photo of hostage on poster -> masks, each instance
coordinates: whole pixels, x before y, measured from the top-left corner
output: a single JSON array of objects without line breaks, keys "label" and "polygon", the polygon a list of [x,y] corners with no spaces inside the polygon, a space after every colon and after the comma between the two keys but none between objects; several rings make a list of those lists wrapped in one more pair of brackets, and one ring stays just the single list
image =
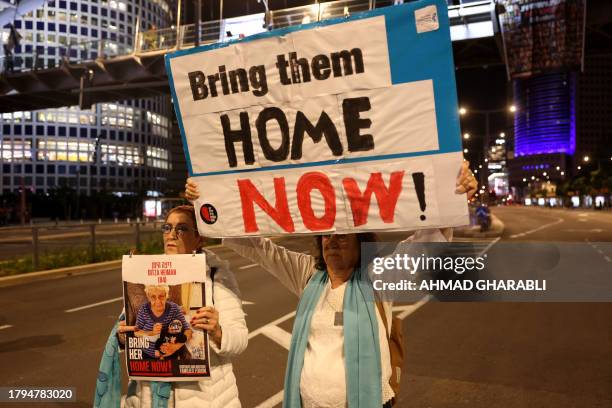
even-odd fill
[{"label": "photo of hostage on poster", "polygon": [[432,0],[410,7],[383,8],[359,15],[280,29],[228,43],[177,51],[166,56],[166,65],[190,175],[206,199],[195,201],[200,234],[211,237],[235,237],[291,234],[352,233],[363,231],[399,231],[461,226],[469,223],[466,199],[455,193],[457,172],[463,161],[452,50],[445,1]]},{"label": "photo of hostage on poster", "polygon": [[190,326],[191,316],[201,308],[207,305],[207,299],[211,299],[211,294],[206,292],[210,286],[208,277],[201,272],[207,270],[205,253],[191,255],[135,255],[123,256],[122,273],[127,329],[125,343],[125,354],[127,371],[130,379],[164,381],[189,381],[198,380],[210,376],[208,333]]}]

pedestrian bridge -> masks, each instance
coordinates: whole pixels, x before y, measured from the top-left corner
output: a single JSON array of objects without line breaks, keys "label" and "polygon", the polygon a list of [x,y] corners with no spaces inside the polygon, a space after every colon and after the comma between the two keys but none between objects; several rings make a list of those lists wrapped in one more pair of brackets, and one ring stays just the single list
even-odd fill
[{"label": "pedestrian bridge", "polygon": [[[32,68],[12,71],[10,66],[21,66],[14,61],[3,61],[0,82],[0,113],[33,110],[78,105],[85,106],[94,103],[144,98],[169,94],[167,75],[165,70],[164,57],[166,53],[199,45],[227,41],[267,30],[340,17],[372,9],[375,2],[366,0],[341,0],[233,18],[136,33],[133,47],[124,49],[106,40],[97,40],[75,45],[64,50],[60,63],[53,66],[42,66],[35,60]],[[481,1],[459,6],[449,6],[455,62],[458,66],[500,64],[502,60],[494,36],[491,1]]]}]

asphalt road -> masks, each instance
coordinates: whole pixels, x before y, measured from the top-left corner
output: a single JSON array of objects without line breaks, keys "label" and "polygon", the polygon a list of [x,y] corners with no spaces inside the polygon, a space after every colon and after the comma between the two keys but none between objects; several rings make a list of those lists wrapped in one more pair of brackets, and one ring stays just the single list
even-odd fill
[{"label": "asphalt road", "polygon": [[[396,314],[404,319],[404,331],[407,349],[406,364],[398,406],[419,408],[482,407],[612,407],[612,303],[445,303],[429,301],[411,305],[397,306]],[[108,333],[121,307],[118,297],[122,295],[119,270],[108,273],[98,273],[44,281],[0,289],[0,386],[76,386],[78,403],[47,405],[85,407],[91,406],[99,358]],[[289,338],[297,299],[265,272],[224,248],[216,248],[217,253],[231,262],[243,294],[250,333],[249,348],[234,363],[243,407],[279,407]],[[495,250],[499,243],[521,241],[538,242],[608,242],[612,241],[612,215],[608,213],[537,209],[514,207],[493,209],[494,213],[506,223],[502,240],[485,239],[489,251]],[[289,239],[282,242],[297,250],[310,251],[309,239]],[[606,263],[604,256],[593,249],[593,258]],[[95,306],[71,312],[66,311],[89,305]]]}]

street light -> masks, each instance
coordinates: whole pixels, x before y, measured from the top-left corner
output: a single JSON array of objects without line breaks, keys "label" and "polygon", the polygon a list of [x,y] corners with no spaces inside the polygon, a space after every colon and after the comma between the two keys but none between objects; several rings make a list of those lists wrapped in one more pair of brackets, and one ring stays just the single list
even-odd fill
[{"label": "street light", "polygon": [[560,175],[561,174],[563,176],[565,174],[564,171],[561,171]]},{"label": "street light", "polygon": [[525,178],[523,178],[522,181],[525,182],[528,180]]},{"label": "street light", "polygon": [[576,169],[581,170],[581,166],[580,165],[576,167],[578,168]]},{"label": "street light", "polygon": [[511,105],[509,108],[509,110],[511,113],[515,113],[516,111],[516,107],[515,105]]},{"label": "street light", "polygon": [[505,132],[501,132],[500,135],[501,138],[505,138]]},{"label": "street light", "polygon": [[468,112],[467,111],[464,107],[460,107],[459,109],[459,113],[460,115],[464,115]]},{"label": "street light", "polygon": [[583,158],[583,161],[586,162],[584,163],[589,162],[590,158],[588,155],[585,155]]},{"label": "street light", "polygon": [[462,151],[467,154],[468,153],[468,149],[466,148]]},{"label": "street light", "polygon": [[469,133],[465,133],[463,136],[464,139],[467,140],[470,138],[470,134]]}]

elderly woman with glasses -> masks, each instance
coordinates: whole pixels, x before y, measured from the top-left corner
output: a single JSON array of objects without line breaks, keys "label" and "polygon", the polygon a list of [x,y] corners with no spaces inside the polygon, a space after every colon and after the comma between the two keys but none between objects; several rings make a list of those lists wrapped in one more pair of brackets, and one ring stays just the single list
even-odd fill
[{"label": "elderly woman with glasses", "polygon": [[[232,358],[240,354],[245,350],[248,340],[248,333],[237,283],[226,262],[222,261],[210,251],[203,248],[203,239],[197,232],[195,213],[193,206],[185,205],[176,207],[170,210],[162,227],[165,254],[189,254],[195,252],[205,252],[213,281],[213,305],[200,308],[189,321],[182,322],[185,330],[198,329],[204,330],[209,334],[211,352],[210,359],[210,379],[193,382],[165,383],[133,380],[129,382],[127,395],[120,399],[120,390],[115,389],[121,384],[117,379],[120,371],[117,366],[118,347],[122,340],[122,333],[140,330],[136,325],[127,325],[123,314],[108,340],[100,367],[94,402],[94,407],[151,407],[202,408],[241,407],[236,382],[232,367]],[[183,312],[189,308],[189,284],[185,284],[176,291],[168,290],[167,295],[169,301],[164,303],[165,308],[175,303],[183,306]],[[133,304],[129,304],[133,317],[147,300],[142,286],[132,286],[127,289]],[[184,344],[162,346],[165,355],[170,356]],[[138,295],[142,296],[142,302],[138,304]]]},{"label": "elderly woman with glasses", "polygon": [[[314,256],[290,251],[267,239],[258,237],[224,239],[223,244],[271,273],[300,298],[295,319],[285,378],[283,408],[301,408],[390,407],[397,401],[390,379],[394,373],[391,364],[389,340],[385,327],[391,327],[392,311],[390,302],[382,302],[382,314],[374,304],[374,295],[367,271],[360,263],[361,242],[375,241],[375,235],[370,233],[324,235],[317,237],[318,255]],[[440,230],[419,230],[408,240],[424,242],[447,242],[452,236],[452,229]],[[477,184],[465,161],[458,176],[456,193],[467,193],[469,199],[475,192]],[[186,186],[186,197],[191,200],[199,198],[198,186],[189,179]]]}]

